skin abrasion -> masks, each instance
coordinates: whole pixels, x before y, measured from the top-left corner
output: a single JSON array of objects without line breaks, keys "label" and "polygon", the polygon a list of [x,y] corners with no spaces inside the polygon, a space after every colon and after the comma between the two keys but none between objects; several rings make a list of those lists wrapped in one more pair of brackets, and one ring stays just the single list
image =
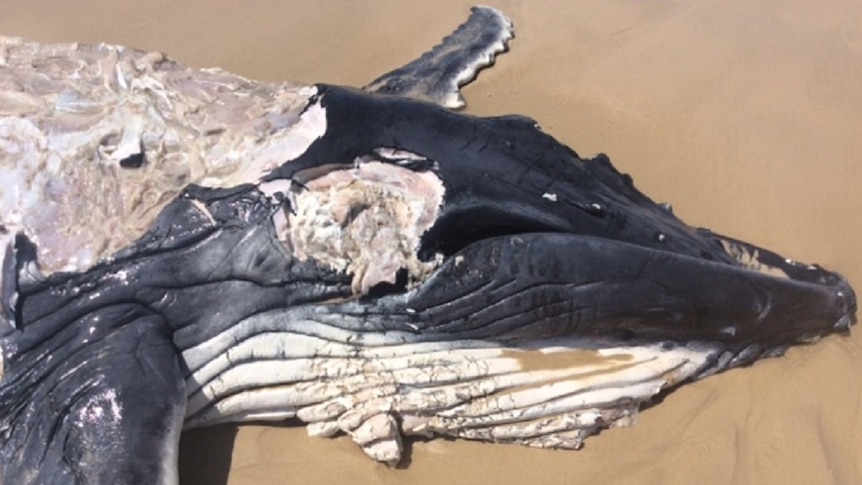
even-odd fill
[{"label": "skin abrasion", "polygon": [[439,257],[427,262],[417,258],[421,235],[435,222],[444,194],[444,188],[439,178],[430,171],[419,172],[378,161],[364,161],[349,169],[334,171],[308,182],[305,189],[296,194],[291,210],[286,209],[286,222],[279,237],[291,249],[299,260],[314,260],[334,270],[351,274],[354,293],[365,294],[380,283],[398,284],[399,271],[406,270],[408,288],[425,279],[440,265]]}]

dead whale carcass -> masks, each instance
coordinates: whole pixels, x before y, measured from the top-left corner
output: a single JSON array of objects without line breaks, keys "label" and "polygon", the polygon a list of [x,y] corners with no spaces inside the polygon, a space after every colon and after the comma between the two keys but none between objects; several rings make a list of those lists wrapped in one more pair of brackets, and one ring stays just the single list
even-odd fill
[{"label": "dead whale carcass", "polygon": [[427,55],[369,85],[370,94],[332,86],[268,85],[215,70],[191,71],[161,56],[109,46],[49,46],[4,40],[2,80],[2,270],[4,374],[0,386],[3,474],[21,481],[71,482],[76,477],[113,483],[172,480],[179,429],[219,422],[299,417],[318,436],[345,431],[376,460],[398,461],[402,434],[438,434],[551,447],[578,447],[586,435],[626,419],[662,389],[774,353],[794,343],[850,327],[856,310],[853,292],[841,277],[814,266],[791,263],[764,249],[688,226],[642,194],[602,156],[585,161],[522,117],[474,118],[403,96],[457,101],[457,88],[505,47],[510,23],[492,9],[477,9],[468,22]]}]

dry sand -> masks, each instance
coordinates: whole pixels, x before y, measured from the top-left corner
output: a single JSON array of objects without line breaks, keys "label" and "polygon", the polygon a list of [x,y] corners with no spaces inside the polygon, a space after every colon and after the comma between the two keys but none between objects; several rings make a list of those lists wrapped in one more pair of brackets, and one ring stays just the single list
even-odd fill
[{"label": "dry sand", "polygon": [[[489,2],[511,15],[518,33],[511,50],[466,90],[469,112],[486,115],[516,112],[534,117],[548,131],[586,156],[603,150],[653,199],[672,202],[682,219],[777,250],[790,257],[841,271],[862,290],[862,257],[859,250],[862,167],[862,3],[851,1],[749,1],[513,0]],[[833,337],[774,359],[686,386],[640,416],[635,428],[612,430],[589,440],[580,452],[536,450],[507,445],[438,440],[415,443],[408,466],[395,470],[369,461],[348,439],[309,439],[302,428],[244,426],[188,432],[182,446],[183,483],[762,483],[862,483],[862,387],[857,376],[862,366],[862,330],[849,338]],[[422,53],[466,17],[469,1],[450,1],[440,6],[399,1],[240,2],[226,1],[4,1],[0,13],[0,33],[44,41],[112,42],[165,52],[193,66],[219,66],[252,78],[360,85]]]}]

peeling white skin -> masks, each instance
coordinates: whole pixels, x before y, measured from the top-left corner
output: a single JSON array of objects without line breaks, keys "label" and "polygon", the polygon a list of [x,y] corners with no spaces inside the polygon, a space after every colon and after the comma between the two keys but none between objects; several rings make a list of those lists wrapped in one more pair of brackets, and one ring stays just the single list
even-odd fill
[{"label": "peeling white skin", "polygon": [[[353,275],[353,291],[362,295],[379,282],[395,283],[398,270],[403,268],[407,271],[410,282],[422,281],[439,266],[440,260],[420,261],[416,255],[422,234],[429,229],[437,218],[445,191],[441,180],[431,172],[417,172],[386,163],[372,161],[357,164],[353,169],[334,171],[312,181],[291,201],[292,213],[280,213],[274,222],[279,232],[279,237],[299,260],[313,259],[331,269]],[[402,153],[401,158],[415,155]]]},{"label": "peeling white skin", "polygon": [[[39,44],[0,36],[0,222],[13,232],[25,232],[38,246],[42,272],[84,270],[140,237],[164,205],[190,183],[212,186],[230,186],[259,180],[262,175],[303,153],[326,130],[325,111],[318,103],[303,112],[317,90],[313,87],[252,81],[218,69],[192,70],[156,53],[148,53],[111,45]],[[143,152],[144,164],[139,168],[120,168],[120,159]]]},{"label": "peeling white skin", "polygon": [[[741,265],[747,269],[757,272],[780,278],[789,278],[789,276],[780,268],[764,264],[759,260],[760,256],[759,252],[756,250],[751,251],[743,246],[739,245],[727,240],[721,239],[720,241],[725,252],[737,259]],[[788,259],[787,264],[793,264]]]},{"label": "peeling white skin", "polygon": [[[333,335],[308,335],[310,329],[326,327],[318,322],[299,322],[296,332],[261,333],[242,340],[243,328],[233,329],[214,339],[238,339],[242,341],[198,368],[188,379],[190,398],[187,411],[187,426],[193,427],[211,423],[296,417],[307,423],[311,436],[330,436],[341,431],[349,435],[373,459],[391,464],[400,461],[403,435],[441,435],[550,448],[579,448],[584,438],[608,426],[627,426],[639,407],[667,387],[693,377],[716,351],[706,346],[664,348],[660,345],[630,346],[579,339],[540,341],[519,349],[506,348],[497,343],[476,341],[390,345],[356,345],[332,342]],[[188,357],[193,368],[195,349],[189,349]],[[249,383],[266,387],[248,390]],[[387,339],[390,344],[399,337],[393,336]]]},{"label": "peeling white skin", "polygon": [[[10,308],[14,308],[17,302],[18,296],[17,291],[8,291],[15,288],[17,281],[6,281],[5,272],[2,270],[8,266],[14,267],[15,263],[14,234],[7,229],[0,228],[0,298],[9,299],[0,303]],[[0,325],[6,326],[14,327],[14,323],[2,310],[0,306]],[[2,353],[0,353],[0,378],[3,374],[2,369]]]}]

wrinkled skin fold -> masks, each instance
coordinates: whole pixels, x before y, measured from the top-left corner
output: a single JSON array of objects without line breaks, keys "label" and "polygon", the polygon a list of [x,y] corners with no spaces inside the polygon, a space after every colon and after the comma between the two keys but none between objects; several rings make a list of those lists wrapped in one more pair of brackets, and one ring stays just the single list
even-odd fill
[{"label": "wrinkled skin fold", "polygon": [[[307,149],[254,181],[219,187],[191,184],[163,208],[145,234],[129,246],[84,271],[39,274],[36,247],[26,234],[3,231],[9,244],[3,262],[3,315],[10,322],[2,338],[3,375],[0,384],[0,455],[3,476],[15,483],[151,483],[175,481],[176,446],[181,428],[230,421],[300,418],[315,436],[346,432],[373,458],[393,464],[400,459],[402,434],[438,434],[549,447],[578,448],[584,437],[610,425],[621,425],[658,393],[694,379],[780,353],[785,347],[851,328],[856,310],[855,292],[838,273],[789,261],[767,250],[688,225],[638,191],[629,176],[619,173],[604,155],[587,161],[522,117],[476,118],[417,101],[319,84],[305,109],[323,112],[327,128]],[[302,195],[317,190],[313,183],[332,173],[353,171],[372,163],[398,167],[392,187],[420,176],[439,181],[440,204],[412,248],[421,270],[400,269],[360,282],[310,249],[298,256],[296,237],[284,235],[300,221]],[[339,219],[346,226],[375,208],[364,200]]]}]

